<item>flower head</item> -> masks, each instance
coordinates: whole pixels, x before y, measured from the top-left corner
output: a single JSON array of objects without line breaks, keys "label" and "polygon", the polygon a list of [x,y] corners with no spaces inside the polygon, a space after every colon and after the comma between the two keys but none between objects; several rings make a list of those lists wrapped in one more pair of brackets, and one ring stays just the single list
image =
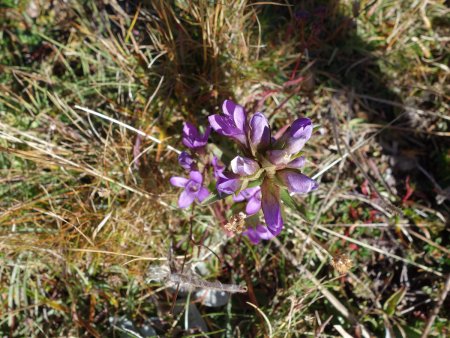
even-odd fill
[{"label": "flower head", "polygon": [[212,115],[208,117],[211,126],[215,131],[224,136],[228,136],[233,138],[237,140],[243,144],[247,144],[246,133],[246,122],[247,117],[245,111],[243,107],[229,100],[225,100],[222,106],[223,115],[217,114]]},{"label": "flower head", "polygon": [[173,186],[185,188],[179,196],[178,205],[181,208],[185,208],[191,205],[196,198],[200,203],[204,200],[209,196],[208,190],[202,186],[203,178],[200,172],[196,171],[190,171],[189,178],[179,177],[171,177],[170,182]]},{"label": "flower head", "polygon": [[183,127],[182,140],[183,144],[187,147],[191,149],[196,149],[204,147],[207,143],[211,128],[208,126],[205,131],[204,134],[200,134],[197,128],[192,124],[188,122],[185,122]]},{"label": "flower head", "polygon": [[[211,162],[219,196],[235,194],[239,189],[244,189],[232,198],[236,202],[246,202],[245,212],[249,216],[255,215],[262,209],[265,223],[249,229],[245,233],[253,243],[257,243],[263,239],[268,239],[279,234],[283,227],[283,221],[280,194],[286,190],[295,194],[305,194],[317,189],[318,185],[314,180],[301,173],[300,169],[305,165],[305,159],[300,153],[306,143],[312,135],[313,127],[311,120],[307,118],[298,118],[288,127],[284,129],[282,136],[277,139],[272,137],[269,122],[263,113],[257,112],[247,119],[247,115],[243,107],[229,100],[225,100],[222,106],[222,114],[215,114],[208,117],[211,128],[220,134],[238,141],[241,145],[242,155],[235,156],[231,161],[228,169],[214,156]],[[191,165],[187,159],[183,163],[184,167]],[[189,135],[199,134],[195,128]],[[259,220],[256,216],[252,221]]]}]

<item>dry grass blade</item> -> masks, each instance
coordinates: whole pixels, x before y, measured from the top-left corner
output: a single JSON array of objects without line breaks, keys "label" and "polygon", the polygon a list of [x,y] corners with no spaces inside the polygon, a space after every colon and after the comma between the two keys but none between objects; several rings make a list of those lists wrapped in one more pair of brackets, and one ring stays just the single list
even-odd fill
[{"label": "dry grass blade", "polygon": [[272,326],[269,319],[268,318],[265,314],[260,308],[255,305],[249,302],[245,302],[249,305],[256,309],[258,312],[264,319],[267,325],[269,332],[269,337],[272,338],[273,336],[273,331]]},{"label": "dry grass blade", "polygon": [[[163,141],[160,140],[139,130],[120,121],[97,112],[93,110],[76,105],[75,108],[84,111],[116,124],[132,131],[158,144],[163,144]],[[169,145],[165,145],[166,148],[180,155],[181,151]]]},{"label": "dry grass blade", "polygon": [[421,336],[421,338],[425,338],[429,335],[432,328],[434,322],[441,309],[442,306],[447,297],[448,293],[450,290],[450,275],[448,275],[443,289],[437,301],[435,306],[431,312],[431,313],[428,319],[424,330]]},{"label": "dry grass blade", "polygon": [[421,269],[432,273],[440,277],[443,277],[443,274],[433,269],[422,264],[420,264],[410,260],[388,252],[386,251],[353,238],[343,235],[319,225],[318,224],[317,228],[336,237],[340,238],[360,246],[387,256],[399,261],[405,262],[406,263],[417,267]]}]

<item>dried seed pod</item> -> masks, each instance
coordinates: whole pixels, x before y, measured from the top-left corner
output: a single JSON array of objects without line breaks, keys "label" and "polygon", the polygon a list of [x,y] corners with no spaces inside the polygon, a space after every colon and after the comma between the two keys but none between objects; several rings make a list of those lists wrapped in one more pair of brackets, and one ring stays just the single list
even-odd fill
[{"label": "dried seed pod", "polygon": [[340,274],[345,274],[353,267],[353,263],[350,257],[345,254],[339,254],[332,258],[331,263],[331,264],[336,271]]},{"label": "dried seed pod", "polygon": [[245,221],[246,217],[245,213],[241,212],[239,214],[233,215],[229,222],[223,227],[228,231],[233,232],[234,232],[238,234],[242,233],[242,232],[245,228]]}]

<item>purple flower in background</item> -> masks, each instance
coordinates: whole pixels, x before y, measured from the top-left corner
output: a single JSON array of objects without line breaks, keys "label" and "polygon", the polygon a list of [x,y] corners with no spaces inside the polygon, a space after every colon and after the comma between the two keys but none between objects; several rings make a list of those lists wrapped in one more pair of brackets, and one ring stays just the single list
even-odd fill
[{"label": "purple flower in background", "polygon": [[212,115],[208,117],[211,126],[215,131],[224,136],[228,136],[233,138],[237,140],[243,144],[247,144],[246,133],[246,122],[247,117],[245,111],[243,107],[229,100],[225,100],[222,106],[223,115],[217,114]]},{"label": "purple flower in background", "polygon": [[233,200],[236,202],[248,201],[246,206],[246,210],[245,211],[247,215],[253,215],[257,213],[261,208],[261,188],[259,187],[255,187],[251,188],[248,188],[244,190],[241,191],[237,196],[233,196]]},{"label": "purple flower in background", "polygon": [[182,143],[187,147],[191,149],[196,149],[204,147],[207,143],[211,128],[208,126],[205,131],[204,134],[200,134],[197,128],[192,124],[188,122],[185,122],[183,128],[182,139]]},{"label": "purple flower in background", "polygon": [[248,228],[244,233],[243,231],[243,235],[246,235],[253,244],[257,244],[261,242],[261,240],[269,240],[275,236],[270,232],[266,226],[262,225],[259,225],[255,228]]},{"label": "purple flower in background", "polygon": [[213,156],[211,163],[213,167],[213,173],[216,180],[217,180],[221,173],[225,170],[225,166],[220,164],[219,163],[219,159],[215,156]]},{"label": "purple flower in background", "polygon": [[183,151],[179,154],[178,161],[181,167],[188,171],[191,171],[195,169],[195,162],[194,160],[187,152]]},{"label": "purple flower in background", "polygon": [[191,171],[188,178],[180,177],[173,177],[170,179],[170,183],[175,186],[184,188],[184,191],[180,194],[178,202],[178,206],[181,208],[185,208],[191,205],[196,198],[200,203],[204,200],[209,196],[208,190],[202,186],[203,178],[200,172],[196,171]]}]

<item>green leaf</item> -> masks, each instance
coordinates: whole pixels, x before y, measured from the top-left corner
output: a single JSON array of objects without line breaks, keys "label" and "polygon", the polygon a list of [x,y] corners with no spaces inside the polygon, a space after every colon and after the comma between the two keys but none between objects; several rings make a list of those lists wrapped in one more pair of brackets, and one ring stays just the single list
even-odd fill
[{"label": "green leaf", "polygon": [[284,204],[288,206],[290,208],[298,213],[305,222],[310,223],[309,219],[300,205],[298,205],[294,198],[289,194],[288,190],[280,187],[280,197]]},{"label": "green leaf", "polygon": [[405,337],[405,336],[409,338],[420,338],[421,336],[421,332],[417,329],[413,327],[409,326],[401,326],[397,324],[398,325],[394,326],[394,332],[396,335],[396,337]]},{"label": "green leaf", "polygon": [[388,316],[392,316],[394,314],[397,307],[404,297],[406,293],[406,287],[402,287],[390,296],[384,304],[383,308],[385,312]]},{"label": "green leaf", "polygon": [[215,192],[217,193],[213,193],[201,203],[200,204],[201,206],[208,205],[223,199],[231,195],[225,195],[225,194],[221,196],[219,193]]},{"label": "green leaf", "polygon": [[299,209],[297,204],[295,201],[286,189],[281,189],[280,193],[280,197],[283,202],[289,207],[294,210],[298,211]]}]

